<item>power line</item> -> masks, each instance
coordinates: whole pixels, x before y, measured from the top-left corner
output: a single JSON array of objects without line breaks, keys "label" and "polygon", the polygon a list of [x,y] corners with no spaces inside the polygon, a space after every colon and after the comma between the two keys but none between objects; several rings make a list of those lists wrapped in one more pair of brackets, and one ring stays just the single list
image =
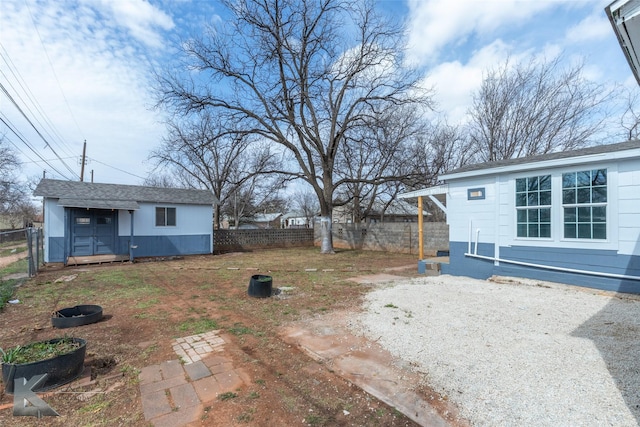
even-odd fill
[{"label": "power line", "polygon": [[[6,121],[3,117],[0,117],[0,121],[34,153],[38,157],[44,162],[52,169],[61,176],[68,180],[70,180],[66,175],[61,172],[50,163],[43,158],[14,128],[11,124]],[[10,142],[15,145],[12,141]]]},{"label": "power line", "polygon": [[[24,112],[7,90],[4,85],[0,81],[0,89],[7,97],[11,102],[18,110],[21,114],[33,128],[46,144],[61,162],[71,173],[73,175],[79,178],[79,177],[61,158],[38,129]],[[21,140],[26,143],[22,138]]]},{"label": "power line", "polygon": [[[17,83],[36,110],[43,118],[46,123],[60,143],[60,147],[64,150],[67,149],[73,151],[69,145],[65,141],[45,112],[32,92],[17,68],[11,59],[5,47],[4,47],[0,41],[0,47],[3,52],[0,52],[0,55]],[[18,91],[11,84],[8,77],[0,69],[0,71],[14,91],[18,93]],[[25,105],[28,104],[18,94],[18,96]],[[66,154],[71,154],[68,150]]]},{"label": "power line", "polygon": [[121,172],[132,176],[143,180],[147,178],[143,177],[134,174],[130,172],[124,170],[105,163],[98,160],[94,158],[91,158],[87,157],[87,159],[91,160],[108,167]]},{"label": "power line", "polygon": [[52,62],[49,56],[35,21],[29,7],[27,0],[24,0],[24,2],[29,14],[33,25],[35,29],[48,61],[59,88],[68,110],[81,136],[83,136],[83,133],[70,107],[67,99],[65,95]]}]

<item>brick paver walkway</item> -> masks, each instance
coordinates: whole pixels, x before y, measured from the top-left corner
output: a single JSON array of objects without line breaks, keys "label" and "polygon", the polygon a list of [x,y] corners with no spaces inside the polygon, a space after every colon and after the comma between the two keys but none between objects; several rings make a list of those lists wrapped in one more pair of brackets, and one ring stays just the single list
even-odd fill
[{"label": "brick paver walkway", "polygon": [[214,400],[222,393],[234,391],[251,381],[242,369],[234,369],[232,361],[222,354],[224,340],[217,335],[219,331],[212,331],[202,334],[176,339],[173,343],[173,348],[179,358],[143,368],[139,376],[142,402],[145,420],[150,421],[155,427],[168,426],[182,426],[195,421],[200,417],[207,402]]}]

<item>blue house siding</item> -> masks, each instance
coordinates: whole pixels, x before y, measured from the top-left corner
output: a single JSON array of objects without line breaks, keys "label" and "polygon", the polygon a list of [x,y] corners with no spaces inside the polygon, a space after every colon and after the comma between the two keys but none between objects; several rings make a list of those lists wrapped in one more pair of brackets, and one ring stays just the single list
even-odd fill
[{"label": "blue house siding", "polygon": [[[486,279],[490,277],[494,274],[493,263],[480,259],[467,257],[464,255],[468,250],[468,242],[449,242],[449,264],[441,264],[441,273],[459,276],[465,276],[480,279]],[[478,243],[478,254],[491,257],[494,255],[494,245],[486,243]]]},{"label": "blue house siding", "polygon": [[65,262],[66,259],[65,254],[65,237],[49,237],[47,240],[47,249],[48,257],[47,262],[57,263],[60,262]]},{"label": "blue house siding", "polygon": [[[468,249],[468,242],[450,242],[450,264],[442,264],[442,272],[446,274],[466,276],[484,280],[494,275],[521,277],[539,280],[564,283],[602,290],[630,293],[640,293],[640,280],[626,279],[545,269],[501,262],[496,266],[493,261],[465,256]],[[640,277],[640,256],[620,255],[614,251],[602,250],[590,250],[570,248],[552,248],[524,247],[500,247],[500,259],[550,266],[554,267]],[[494,257],[494,244],[480,243],[478,247],[478,255]]]},{"label": "blue house siding", "polygon": [[[211,236],[207,234],[205,235],[177,235],[155,236],[134,236],[134,243],[135,248],[133,251],[134,257],[172,256],[179,255],[186,255],[207,254],[211,254]],[[123,253],[128,253],[128,247],[129,237],[120,236],[120,248],[125,250]]]}]

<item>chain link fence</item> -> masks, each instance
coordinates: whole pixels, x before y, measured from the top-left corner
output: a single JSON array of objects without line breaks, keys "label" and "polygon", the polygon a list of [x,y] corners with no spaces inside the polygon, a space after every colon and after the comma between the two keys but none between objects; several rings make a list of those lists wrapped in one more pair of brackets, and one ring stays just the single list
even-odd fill
[{"label": "chain link fence", "polygon": [[10,245],[14,243],[17,245],[26,244],[27,271],[24,271],[31,277],[36,275],[40,267],[44,265],[43,230],[40,228],[29,227],[24,229],[6,231],[0,232],[0,245]]}]

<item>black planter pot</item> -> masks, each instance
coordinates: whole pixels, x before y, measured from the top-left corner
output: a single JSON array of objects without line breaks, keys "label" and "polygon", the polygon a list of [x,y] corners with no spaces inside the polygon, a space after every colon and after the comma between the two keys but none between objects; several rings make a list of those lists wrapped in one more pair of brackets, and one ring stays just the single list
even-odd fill
[{"label": "black planter pot", "polygon": [[[2,378],[5,388],[6,393],[13,394],[14,388],[14,379],[24,378],[28,381],[34,376],[47,373],[48,375],[44,383],[32,391],[45,391],[68,383],[74,380],[80,376],[83,370],[84,362],[86,351],[86,340],[79,338],[73,338],[73,341],[81,344],[80,347],[69,353],[43,360],[29,363],[19,364],[2,363]],[[43,341],[47,343],[54,343],[60,341],[62,338]]]},{"label": "black planter pot", "polygon": [[250,280],[250,283],[248,289],[248,295],[253,297],[262,298],[270,297],[272,292],[272,277],[265,275],[253,275]]},{"label": "black planter pot", "polygon": [[74,307],[61,309],[55,312],[52,318],[52,325],[56,328],[60,329],[81,326],[97,322],[102,319],[103,313],[102,307],[98,305],[78,305]]}]

